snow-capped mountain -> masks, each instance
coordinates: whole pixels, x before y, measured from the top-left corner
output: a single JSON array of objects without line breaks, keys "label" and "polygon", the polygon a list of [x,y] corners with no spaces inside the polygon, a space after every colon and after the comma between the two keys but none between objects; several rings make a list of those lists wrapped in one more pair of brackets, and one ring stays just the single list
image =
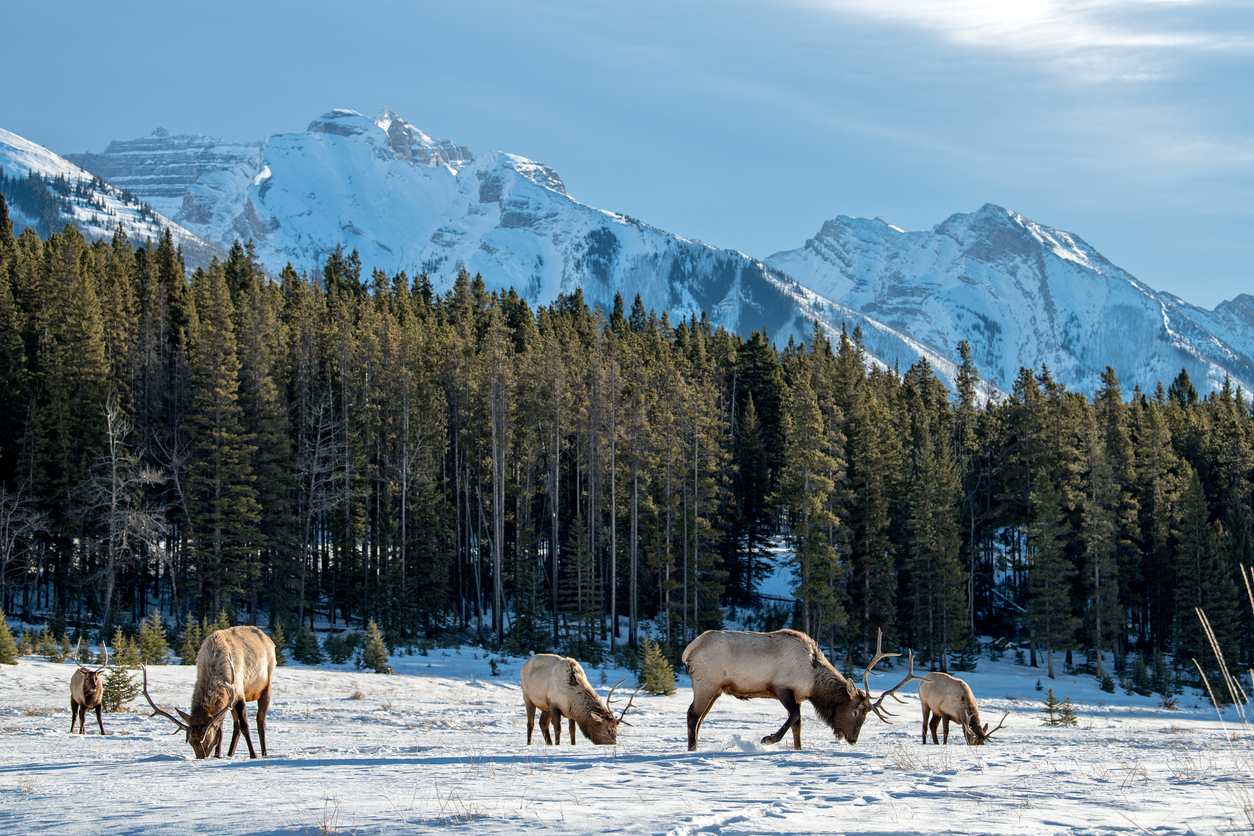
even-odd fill
[{"label": "snow-capped mountain", "polygon": [[30,225],[44,234],[57,231],[67,223],[73,224],[88,238],[111,237],[120,225],[134,244],[160,238],[168,227],[177,246],[182,247],[187,263],[192,266],[206,265],[219,250],[148,206],[142,197],[109,183],[39,145],[0,128],[0,169],[5,177],[10,216],[17,231]]},{"label": "snow-capped mountain", "polygon": [[1126,391],[1137,385],[1150,392],[1158,381],[1168,384],[1184,367],[1201,390],[1221,386],[1226,374],[1249,391],[1254,375],[1254,299],[1244,295],[1209,312],[1168,294],[1156,292],[1113,264],[1076,235],[1045,227],[1000,206],[986,205],[972,214],[955,214],[929,232],[906,232],[884,221],[837,217],[801,248],[776,254],[765,261],[822,296],[837,300],[942,355],[955,358],[957,342],[967,339],[982,376],[1007,391],[1023,365],[1038,371],[1045,364],[1055,379],[1088,394],[1101,387],[1100,377],[1107,365],[1114,369]]},{"label": "snow-capped mountain", "polygon": [[275,274],[290,262],[298,270],[317,271],[337,244],[358,251],[367,270],[426,272],[437,290],[450,288],[460,268],[482,275],[490,289],[514,288],[529,301],[546,303],[581,286],[588,301],[608,308],[618,290],[629,301],[639,292],[646,306],[678,316],[706,310],[714,322],[739,331],[765,327],[787,339],[798,309],[795,290],[754,259],[662,232],[630,218],[595,209],[570,198],[557,172],[542,164],[500,151],[477,155],[449,141],[433,140],[389,111],[374,120],[352,111],[336,110],[315,119],[303,133],[275,134],[256,145],[224,143],[206,137],[155,135],[138,140],[111,143],[103,154],[72,155],[91,170],[174,214],[175,220],[220,246],[251,238],[262,263]]},{"label": "snow-capped mountain", "polygon": [[929,232],[905,232],[882,221],[837,217],[800,249],[776,254],[765,262],[658,230],[635,219],[587,206],[571,197],[553,168],[496,150],[478,155],[448,140],[434,140],[387,109],[376,119],[337,109],[314,120],[303,133],[274,134],[257,143],[228,143],[202,136],[171,136],[161,131],[142,139],[111,143],[103,153],[69,157],[97,175],[137,195],[193,232],[224,249],[237,239],[254,241],[259,258],[274,273],[288,265],[315,272],[338,244],[358,251],[366,270],[426,272],[437,290],[450,288],[459,269],[481,274],[490,289],[513,287],[532,303],[545,303],[580,286],[589,302],[608,308],[616,292],[674,318],[705,310],[713,322],[744,334],[764,327],[775,341],[808,337],[816,319],[832,334],[859,326],[871,359],[904,369],[924,357],[951,383],[959,339],[969,340],[983,377],[1006,391],[1022,365],[1038,370],[1044,363],[1065,386],[1092,393],[1109,364],[1128,389],[1170,382],[1184,367],[1201,388],[1220,385],[1227,374],[1249,391],[1254,371],[1254,299],[1243,296],[1208,312],[1146,287],[1077,238],[994,206],[952,217]]}]

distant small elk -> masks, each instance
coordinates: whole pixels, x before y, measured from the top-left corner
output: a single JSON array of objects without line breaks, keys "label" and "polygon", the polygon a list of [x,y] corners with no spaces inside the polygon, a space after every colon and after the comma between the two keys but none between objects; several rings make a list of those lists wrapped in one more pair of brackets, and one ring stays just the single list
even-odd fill
[{"label": "distant small elk", "polygon": [[197,656],[197,678],[193,693],[190,714],[175,708],[182,720],[157,707],[148,693],[145,667],[143,693],[153,710],[152,716],[162,715],[171,720],[185,733],[197,759],[206,758],[213,751],[215,757],[221,757],[222,737],[221,726],[228,712],[233,712],[233,731],[227,757],[233,757],[242,731],[251,758],[257,758],[247,725],[246,702],[257,701],[256,718],[261,754],[266,756],[265,716],[270,702],[272,679],[276,663],[275,645],[258,627],[238,626],[216,631],[204,639]]},{"label": "distant small elk", "polygon": [[94,669],[88,668],[80,664],[72,676],[70,684],[71,694],[72,719],[70,733],[74,733],[74,724],[78,722],[80,735],[85,734],[84,725],[88,711],[94,709],[101,736],[105,735],[102,719],[103,689],[103,679],[102,674],[108,666],[108,648],[104,646],[105,661],[103,666]]},{"label": "distant small elk", "polygon": [[866,690],[860,690],[833,667],[810,636],[792,629],[765,633],[733,631],[706,631],[688,645],[682,656],[692,682],[694,697],[687,714],[689,751],[695,750],[700,726],[719,696],[726,693],[741,699],[777,698],[788,712],[788,718],[778,731],[761,739],[764,744],[777,744],[791,727],[795,749],[801,749],[800,703],[810,700],[819,718],[833,729],[835,736],[855,745],[867,715],[872,711],[886,723],[890,715],[880,704],[889,694],[900,703],[894,692],[917,677],[913,675],[913,656],[905,680],[872,701],[868,678],[878,660],[899,654],[883,654],[880,648],[881,630],[875,656],[862,674]]},{"label": "distant small elk", "polygon": [[630,724],[622,720],[640,689],[636,689],[627,705],[617,717],[609,706],[614,691],[623,680],[613,686],[603,704],[590,684],[579,662],[573,659],[550,654],[537,654],[524,664],[521,671],[521,685],[527,713],[527,744],[531,745],[537,708],[540,712],[540,729],[547,744],[553,744],[549,730],[550,721],[554,727],[557,745],[560,745],[562,718],[569,718],[570,745],[576,745],[575,724],[596,745],[612,745],[617,743],[617,726]]},{"label": "distant small elk", "polygon": [[922,679],[918,690],[923,717],[922,743],[926,746],[929,726],[933,743],[940,745],[937,735],[937,726],[943,723],[943,743],[947,744],[950,720],[954,721],[961,725],[968,746],[982,745],[997,731],[1001,729],[1008,712],[1003,717],[998,727],[989,732],[987,723],[981,727],[978,707],[971,689],[964,681],[942,672],[931,672]]}]

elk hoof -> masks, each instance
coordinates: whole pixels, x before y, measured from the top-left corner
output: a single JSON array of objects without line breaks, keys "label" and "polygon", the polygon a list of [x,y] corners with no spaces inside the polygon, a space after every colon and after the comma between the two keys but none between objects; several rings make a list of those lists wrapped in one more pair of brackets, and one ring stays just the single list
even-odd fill
[{"label": "elk hoof", "polygon": [[761,739],[761,743],[766,744],[775,744],[779,742],[782,738],[782,736],[772,735],[767,735]]}]

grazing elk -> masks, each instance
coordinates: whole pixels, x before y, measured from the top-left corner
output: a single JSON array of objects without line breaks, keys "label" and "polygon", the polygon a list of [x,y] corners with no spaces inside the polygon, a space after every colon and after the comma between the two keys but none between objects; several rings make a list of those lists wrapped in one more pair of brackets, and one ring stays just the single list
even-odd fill
[{"label": "grazing elk", "polygon": [[987,722],[981,728],[978,708],[971,689],[964,681],[942,672],[932,672],[923,677],[918,689],[923,718],[923,744],[926,745],[930,726],[933,743],[938,745],[937,728],[943,721],[943,739],[947,745],[950,719],[962,726],[967,745],[983,745],[993,733],[1001,729],[1008,712],[1003,717],[998,727],[989,732]]},{"label": "grazing elk", "polygon": [[158,707],[148,694],[145,667],[143,692],[153,710],[152,716],[163,715],[182,729],[198,760],[207,757],[212,749],[215,757],[221,757],[222,737],[221,726],[228,712],[233,712],[233,731],[227,757],[233,757],[242,731],[251,758],[257,758],[247,725],[246,702],[257,701],[256,718],[261,754],[266,756],[265,715],[270,702],[272,678],[276,663],[275,647],[271,639],[257,627],[238,626],[216,631],[204,639],[197,656],[197,678],[193,693],[190,714],[176,708],[181,720]]},{"label": "grazing elk", "polygon": [[881,703],[889,694],[902,703],[893,693],[912,680],[921,679],[913,674],[913,659],[910,655],[910,671],[902,682],[873,701],[867,679],[876,663],[884,658],[901,654],[882,654],[878,638],[876,654],[863,673],[865,692],[859,689],[832,667],[812,638],[798,631],[783,630],[767,633],[732,631],[707,631],[687,646],[682,657],[692,681],[694,696],[687,715],[689,752],[695,750],[700,726],[719,696],[726,693],[741,699],[770,697],[781,701],[789,717],[777,732],[762,738],[762,743],[777,744],[791,727],[796,750],[801,748],[800,703],[810,700],[819,718],[833,729],[836,737],[855,744],[867,715],[872,712],[889,723]]},{"label": "grazing elk", "polygon": [[72,714],[71,735],[74,731],[75,722],[79,724],[79,734],[84,734],[85,719],[89,710],[94,709],[101,735],[105,735],[102,722],[103,682],[102,674],[108,666],[108,647],[104,645],[105,664],[94,670],[79,664],[70,681]]},{"label": "grazing elk", "polygon": [[527,744],[531,745],[536,711],[540,711],[540,728],[547,745],[552,743],[548,725],[553,724],[558,746],[560,742],[563,715],[569,719],[570,744],[576,745],[575,724],[596,745],[612,745],[617,743],[617,728],[620,724],[631,726],[622,720],[640,688],[636,689],[627,705],[616,718],[609,706],[614,690],[622,681],[612,687],[604,705],[588,681],[580,664],[575,659],[549,654],[537,654],[524,664],[521,671],[521,685],[527,712]]}]

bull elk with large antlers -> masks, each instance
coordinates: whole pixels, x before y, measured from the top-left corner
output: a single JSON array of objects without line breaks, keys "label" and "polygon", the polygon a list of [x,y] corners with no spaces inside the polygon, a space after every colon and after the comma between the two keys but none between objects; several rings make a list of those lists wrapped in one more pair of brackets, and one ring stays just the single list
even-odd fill
[{"label": "bull elk with large antlers", "polygon": [[247,744],[251,759],[257,757],[247,725],[246,702],[257,701],[256,718],[261,754],[266,756],[265,717],[270,701],[272,677],[277,662],[274,642],[257,627],[240,626],[216,631],[204,639],[197,656],[197,678],[193,693],[190,713],[175,708],[182,720],[159,708],[148,694],[145,667],[143,693],[153,709],[153,716],[161,715],[171,720],[184,732],[198,759],[206,758],[212,749],[215,757],[221,757],[222,737],[221,726],[228,712],[233,712],[233,731],[227,757],[234,755],[241,732]]},{"label": "bull elk with large antlers", "polygon": [[901,654],[883,654],[880,648],[881,631],[875,656],[863,672],[865,691],[859,689],[831,665],[811,637],[795,630],[781,630],[769,633],[730,631],[707,631],[688,645],[682,656],[692,682],[694,697],[687,714],[689,751],[695,750],[700,726],[719,695],[728,694],[743,699],[770,697],[781,701],[789,716],[778,731],[761,739],[764,744],[777,744],[791,727],[796,750],[801,748],[800,703],[810,700],[819,718],[833,729],[836,737],[855,744],[867,715],[872,712],[886,722],[888,713],[880,704],[889,695],[900,702],[893,692],[918,677],[913,675],[913,656],[907,678],[875,700],[871,699],[868,677],[880,659]]},{"label": "bull elk with large antlers", "polygon": [[549,730],[550,721],[554,726],[556,742],[560,745],[562,717],[569,718],[570,745],[576,745],[575,728],[577,724],[587,738],[597,745],[612,745],[617,743],[617,726],[630,724],[623,721],[626,712],[631,706],[639,687],[617,718],[609,706],[614,691],[622,681],[612,687],[603,704],[590,684],[579,662],[574,659],[550,654],[537,654],[524,664],[521,671],[521,683],[527,714],[527,744],[531,745],[536,711],[540,710],[540,729],[547,744],[553,744]]},{"label": "bull elk with large antlers", "polygon": [[989,731],[987,722],[981,727],[978,707],[971,689],[964,681],[942,672],[932,672],[925,676],[919,686],[919,695],[923,716],[923,744],[926,745],[930,726],[933,743],[939,745],[936,728],[943,722],[944,744],[948,741],[949,726],[951,719],[960,724],[963,730],[967,745],[983,745],[994,733],[1003,727],[1008,711],[997,728]]},{"label": "bull elk with large antlers", "polygon": [[104,646],[105,664],[98,668],[92,669],[79,664],[71,679],[71,704],[72,710],[71,735],[77,721],[80,735],[85,734],[85,720],[88,710],[94,709],[101,735],[105,735],[102,719],[103,687],[103,679],[102,674],[108,666],[108,648]]}]

